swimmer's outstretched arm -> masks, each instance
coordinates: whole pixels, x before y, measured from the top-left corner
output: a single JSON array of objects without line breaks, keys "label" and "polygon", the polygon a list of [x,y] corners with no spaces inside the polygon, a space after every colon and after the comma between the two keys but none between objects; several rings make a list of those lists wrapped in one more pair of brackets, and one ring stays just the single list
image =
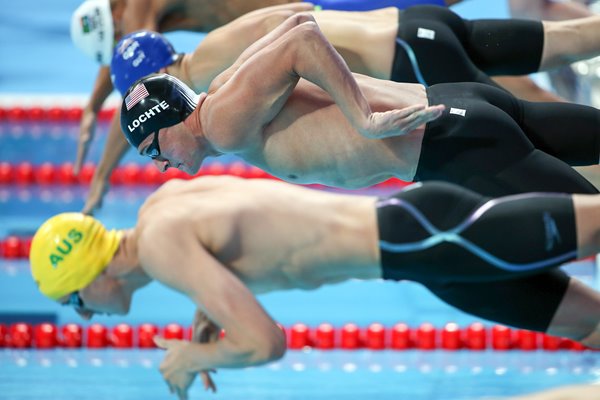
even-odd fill
[{"label": "swimmer's outstretched arm", "polygon": [[366,137],[377,139],[409,133],[419,126],[440,116],[445,106],[424,107],[414,106],[382,113],[373,113],[356,80],[341,57],[322,34],[311,15],[299,13],[292,17],[246,50],[232,67],[216,78],[209,89],[211,112],[206,112],[203,122],[204,126],[210,125],[207,131],[218,132],[220,127],[227,126],[228,134],[238,132],[239,137],[230,139],[243,147],[256,142],[264,127],[281,111],[300,78],[304,78],[316,84],[329,93],[355,128]]},{"label": "swimmer's outstretched arm", "polygon": [[[91,96],[83,111],[82,120],[81,118],[77,154],[74,166],[74,173],[78,174],[87,156],[89,149],[95,134],[97,116],[106,100],[113,90],[109,66],[104,65],[100,67]],[[119,40],[121,36],[137,30],[145,29],[150,30],[158,30],[156,11],[152,4],[152,0],[129,0],[126,5],[122,17],[122,23],[117,25],[115,31],[115,40]],[[113,124],[119,124],[119,117],[115,115],[112,121]]]},{"label": "swimmer's outstretched arm", "polygon": [[115,109],[115,115],[110,125],[107,138],[101,158],[95,170],[89,189],[82,212],[91,216],[96,211],[101,208],[104,195],[108,192],[110,185],[110,177],[112,172],[118,165],[130,146],[121,130],[120,121],[120,108]]},{"label": "swimmer's outstretched arm", "polygon": [[87,156],[91,144],[95,135],[97,117],[105,101],[113,90],[112,83],[110,79],[110,69],[106,66],[101,66],[98,73],[91,96],[83,110],[79,128],[78,146],[77,150],[76,159],[74,165],[74,174],[79,174],[81,168]]},{"label": "swimmer's outstretched arm", "polygon": [[439,117],[444,109],[443,105],[428,107],[418,105],[407,107],[403,109],[384,112],[372,112],[369,104],[354,76],[341,56],[321,32],[317,24],[313,22],[304,24],[302,32],[298,27],[293,43],[291,61],[287,73],[303,78],[315,84],[324,90],[331,96],[355,129],[364,136],[373,139],[380,139],[409,133],[423,124]]},{"label": "swimmer's outstretched arm", "polygon": [[[195,229],[182,221],[164,221],[159,228],[148,227],[141,235],[138,242],[141,263],[148,274],[162,283],[190,297],[203,312],[217,325],[223,328],[228,333],[220,340],[204,344],[157,338],[156,343],[168,351],[160,367],[161,373],[171,389],[183,399],[198,372],[211,370],[217,368],[238,368],[265,363],[279,358],[285,353],[285,335],[272,319],[264,310],[250,291],[237,277],[215,259],[200,243]],[[156,237],[163,238],[157,245]],[[177,238],[169,241],[164,238]]]}]

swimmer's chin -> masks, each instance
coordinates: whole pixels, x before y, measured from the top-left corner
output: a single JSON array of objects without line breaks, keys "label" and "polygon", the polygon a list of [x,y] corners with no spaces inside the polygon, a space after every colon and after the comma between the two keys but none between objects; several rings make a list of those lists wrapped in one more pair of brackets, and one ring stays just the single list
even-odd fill
[{"label": "swimmer's chin", "polygon": [[172,166],[176,169],[187,174],[192,175],[194,174],[190,172],[192,170],[185,165],[181,163],[174,166]]},{"label": "swimmer's chin", "polygon": [[186,165],[180,164],[177,168],[181,171],[191,176],[192,176],[196,175],[199,171],[200,169],[200,165],[196,166],[187,167]]}]

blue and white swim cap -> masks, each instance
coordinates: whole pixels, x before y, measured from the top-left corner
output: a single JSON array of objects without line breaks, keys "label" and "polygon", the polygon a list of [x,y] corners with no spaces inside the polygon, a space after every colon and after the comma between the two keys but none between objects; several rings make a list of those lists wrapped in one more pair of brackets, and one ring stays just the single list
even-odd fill
[{"label": "blue and white swim cap", "polygon": [[164,36],[159,33],[146,30],[142,30],[126,35],[119,41],[115,47],[111,63],[111,78],[114,85],[123,96],[133,83],[147,75],[158,72],[160,69],[170,65],[176,61],[179,56],[175,51],[172,45]]}]

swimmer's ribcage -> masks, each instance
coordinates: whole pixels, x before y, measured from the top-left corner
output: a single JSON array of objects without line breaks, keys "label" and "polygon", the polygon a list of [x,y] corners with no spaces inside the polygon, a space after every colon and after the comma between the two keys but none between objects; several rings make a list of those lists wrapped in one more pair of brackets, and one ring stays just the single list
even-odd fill
[{"label": "swimmer's ribcage", "polygon": [[510,196],[499,199],[490,200],[471,213],[462,223],[449,230],[441,230],[437,228],[415,207],[411,204],[398,198],[391,198],[378,201],[377,207],[393,206],[402,208],[410,214],[431,236],[423,240],[407,243],[391,243],[387,241],[380,240],[379,244],[381,249],[393,253],[405,253],[425,250],[444,242],[451,243],[461,247],[494,266],[504,270],[521,272],[552,267],[576,258],[577,254],[576,250],[557,256],[529,263],[511,263],[500,258],[483,249],[476,244],[461,236],[461,233],[478,221],[484,214],[499,204],[534,196],[533,194]]}]

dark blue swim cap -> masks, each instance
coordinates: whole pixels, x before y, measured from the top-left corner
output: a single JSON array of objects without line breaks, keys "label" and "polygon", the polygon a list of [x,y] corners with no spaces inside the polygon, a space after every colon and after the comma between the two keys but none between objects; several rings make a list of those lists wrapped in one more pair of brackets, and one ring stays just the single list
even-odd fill
[{"label": "dark blue swim cap", "polygon": [[161,129],[175,125],[185,120],[195,109],[198,101],[198,97],[195,92],[177,78],[166,74],[159,74],[146,77],[133,84],[125,94],[121,109],[121,127],[128,141],[133,147],[137,148],[145,138]]},{"label": "dark blue swim cap", "polygon": [[159,71],[160,69],[168,66],[175,62],[179,56],[175,51],[172,45],[161,33],[145,30],[129,33],[121,39],[115,47],[111,63],[111,79],[114,85],[123,96],[133,83],[145,76]]}]

